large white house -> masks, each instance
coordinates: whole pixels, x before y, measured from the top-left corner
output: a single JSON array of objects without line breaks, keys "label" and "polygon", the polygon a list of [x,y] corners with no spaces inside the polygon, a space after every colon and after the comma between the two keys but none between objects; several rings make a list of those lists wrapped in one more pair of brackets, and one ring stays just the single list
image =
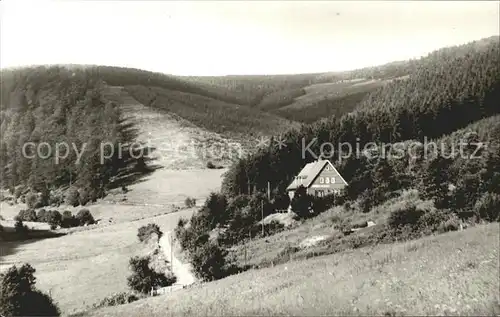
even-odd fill
[{"label": "large white house", "polygon": [[293,197],[296,189],[301,185],[305,187],[308,194],[321,197],[333,193],[337,193],[345,187],[347,183],[337,170],[331,163],[329,160],[320,160],[306,164],[300,172],[294,179],[291,184],[286,188],[291,200]]}]

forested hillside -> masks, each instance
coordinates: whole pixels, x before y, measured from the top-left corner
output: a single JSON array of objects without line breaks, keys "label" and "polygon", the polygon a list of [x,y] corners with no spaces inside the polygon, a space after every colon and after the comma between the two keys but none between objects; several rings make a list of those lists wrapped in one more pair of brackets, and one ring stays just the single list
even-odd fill
[{"label": "forested hillside", "polygon": [[[426,235],[462,229],[479,223],[500,221],[500,189],[500,52],[497,37],[479,45],[475,43],[438,51],[420,60],[408,77],[392,80],[369,95],[356,110],[338,117],[333,116],[288,132],[283,137],[285,146],[272,143],[253,154],[234,163],[223,178],[222,193],[213,193],[198,212],[187,221],[179,221],[175,233],[183,249],[187,251],[196,273],[205,280],[219,279],[254,265],[262,268],[301,259],[381,244],[420,238]],[[348,184],[342,192],[319,197],[309,195],[304,185],[297,188],[291,200],[284,190],[306,164],[322,156],[332,161]],[[292,213],[282,214],[276,212],[290,207]]]},{"label": "forested hillside", "polygon": [[289,121],[278,116],[248,107],[230,103],[197,94],[186,93],[181,91],[175,91],[152,86],[144,86],[126,86],[125,89],[137,100],[147,106],[172,113],[201,127],[241,141],[253,140],[259,135],[269,135],[278,134],[290,128],[298,126],[296,122]]},{"label": "forested hillside", "polygon": [[[494,42],[498,42],[498,37],[490,37],[464,45],[439,49],[424,58],[393,62],[383,65],[363,68],[350,71],[309,74],[262,76],[257,75],[251,76],[193,77],[180,77],[187,81],[210,86],[216,89],[222,89],[231,94],[237,94],[240,98],[240,104],[256,107],[262,110],[271,112],[288,119],[305,123],[310,123],[331,115],[341,116],[355,109],[361,103],[370,106],[376,98],[377,102],[386,102],[379,97],[368,98],[372,92],[378,89],[378,94],[387,94],[382,91],[388,82],[406,80],[410,74],[420,77],[419,73],[425,69],[431,70],[435,67],[448,69],[453,66],[444,64],[454,59],[455,63],[465,62],[472,53],[483,50]],[[316,87],[324,87],[318,94]],[[410,87],[415,83],[411,82],[405,84]],[[390,92],[395,88],[386,88]]]},{"label": "forested hillside", "polygon": [[[364,144],[371,141],[389,142],[428,138],[435,139],[453,132],[479,120],[499,113],[499,59],[498,36],[460,46],[438,50],[421,59],[340,73],[264,76],[179,77],[120,67],[71,65],[67,66],[39,67],[2,71],[2,92],[0,160],[3,186],[10,188],[23,184],[36,189],[66,186],[92,187],[93,196],[100,196],[103,189],[115,179],[133,166],[145,166],[144,161],[134,162],[126,157],[110,157],[101,165],[97,155],[101,142],[110,142],[117,151],[118,143],[126,147],[136,139],[134,127],[122,118],[118,105],[101,93],[106,85],[124,87],[131,95],[144,105],[175,114],[205,129],[247,141],[259,135],[278,135],[286,131],[286,147],[280,150],[273,148],[263,150],[233,166],[224,181],[226,191],[233,194],[246,192],[250,189],[265,190],[269,180],[275,191],[282,190],[301,167],[314,158],[308,154],[302,159],[302,137],[307,145],[316,136],[318,141],[309,148],[318,154],[321,142]],[[46,159],[25,159],[22,154],[22,145],[28,142],[49,143],[52,154],[47,146],[40,152]],[[88,143],[80,160],[82,164],[74,166],[79,154],[71,147],[66,157],[55,163],[55,143],[64,141],[81,151],[84,142]],[[298,122],[313,124],[301,126]]]},{"label": "forested hillside", "polygon": [[[476,121],[499,113],[500,87],[500,55],[497,36],[479,44],[473,43],[453,48],[440,50],[419,61],[417,70],[407,79],[393,81],[372,93],[362,102],[358,110],[340,117],[332,117],[304,127],[299,132],[291,131],[286,134],[286,146],[280,150],[274,147],[263,150],[233,166],[224,180],[224,187],[227,193],[235,195],[248,192],[249,188],[265,192],[269,180],[276,191],[283,190],[304,164],[315,159],[307,150],[306,157],[302,158],[302,138],[307,146],[314,138],[318,139],[310,148],[313,153],[319,154],[321,143],[330,142],[336,145],[348,141],[354,148],[358,141],[361,147],[368,142],[374,141],[387,143],[414,139],[422,141],[424,137],[435,139],[465,127]],[[335,147],[334,160],[340,155]],[[342,164],[341,173],[347,174]],[[359,159],[356,164],[363,163]],[[353,181],[347,177],[348,183]]]},{"label": "forested hillside", "polygon": [[[79,190],[81,194],[93,200],[104,195],[105,188],[110,185],[114,177],[130,172],[131,168],[144,167],[144,158],[132,159],[129,153],[136,154],[135,150],[129,152],[129,146],[135,140],[136,134],[133,125],[123,119],[118,105],[105,99],[102,94],[104,82],[94,77],[86,70],[61,67],[37,67],[2,72],[2,82],[0,162],[2,187],[12,189],[19,185],[24,185],[26,189],[30,189],[48,194],[51,189],[71,186]],[[101,151],[101,144],[107,144]],[[120,158],[119,147],[123,151]]]}]

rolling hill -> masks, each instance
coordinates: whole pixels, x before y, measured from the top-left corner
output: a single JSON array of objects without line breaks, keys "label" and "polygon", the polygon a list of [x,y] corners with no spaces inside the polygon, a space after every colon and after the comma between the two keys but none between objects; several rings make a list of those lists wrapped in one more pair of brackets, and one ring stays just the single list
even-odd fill
[{"label": "rolling hill", "polygon": [[[459,230],[458,217],[469,214],[484,195],[498,192],[500,177],[498,147],[487,148],[486,156],[472,162],[461,159],[419,161],[410,172],[407,158],[373,162],[355,158],[332,157],[349,184],[344,198],[348,203],[328,210],[314,218],[298,220],[296,227],[247,240],[261,214],[269,182],[272,195],[279,194],[305,163],[316,159],[310,155],[302,158],[302,140],[319,139],[310,149],[318,154],[322,143],[412,142],[426,137],[449,145],[458,143],[470,131],[478,132],[475,141],[491,144],[500,140],[499,55],[498,36],[455,47],[442,49],[420,59],[337,73],[259,76],[181,77],[119,67],[83,65],[43,66],[2,71],[0,122],[0,176],[5,195],[12,199],[1,203],[1,225],[12,226],[19,211],[29,207],[22,200],[32,191],[47,199],[42,207],[75,213],[84,205],[100,223],[78,228],[54,230],[66,234],[58,238],[7,243],[1,240],[0,268],[28,261],[36,267],[39,286],[59,303],[65,314],[77,312],[84,316],[145,315],[158,316],[278,314],[470,314],[498,314],[492,293],[497,290],[498,225],[481,223],[465,230],[393,244],[379,244],[378,234],[386,238],[387,223],[393,212],[420,212],[417,202],[432,206],[450,184],[457,188],[444,210],[433,207],[425,212],[429,222],[446,220],[446,231]],[[181,218],[193,216],[191,225],[196,243],[202,243],[214,227],[233,225],[243,237],[227,247],[239,267],[247,269],[247,264],[263,267],[156,298],[150,298],[122,306],[89,311],[87,307],[113,293],[127,290],[128,258],[144,251],[137,239],[137,227],[156,222],[168,235]],[[20,146],[26,142],[55,146],[58,141],[90,146],[81,157],[83,164],[74,164],[78,156],[74,152],[58,163],[54,153],[32,159],[24,157]],[[204,155],[203,145],[225,146],[234,141],[243,144],[249,153],[239,160]],[[340,221],[350,225],[357,221],[375,220],[378,225],[344,236],[337,225]],[[256,148],[255,137],[285,135],[285,147]],[[77,207],[66,204],[59,191],[74,189],[83,197]],[[129,152],[124,157],[114,153],[101,164],[99,143],[108,142],[113,150]],[[208,197],[218,208],[183,208],[186,198],[196,198],[199,206]],[[302,242],[321,234],[330,237],[309,249],[300,249]],[[152,151],[152,155],[134,157],[133,143]],[[230,168],[207,169],[208,160]],[[478,222],[496,221],[477,213]],[[46,228],[47,224],[27,223]],[[19,191],[19,200],[11,198]]]},{"label": "rolling hill", "polygon": [[489,315],[493,316],[499,312],[495,296],[499,286],[497,274],[498,249],[495,242],[499,237],[498,224],[491,224],[459,232],[455,232],[435,237],[428,237],[418,241],[354,250],[339,254],[319,257],[302,261],[296,261],[259,270],[252,270],[217,281],[195,286],[166,295],[129,304],[82,313],[77,316],[121,316],[125,314],[133,316],[250,316],[303,315],[307,316],[330,315],[357,316],[361,315],[390,316],[407,315]]}]

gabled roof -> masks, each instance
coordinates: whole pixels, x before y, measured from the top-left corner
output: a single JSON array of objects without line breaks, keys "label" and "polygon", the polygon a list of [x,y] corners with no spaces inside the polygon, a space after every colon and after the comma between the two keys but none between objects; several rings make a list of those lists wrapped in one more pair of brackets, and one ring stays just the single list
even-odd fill
[{"label": "gabled roof", "polygon": [[307,188],[310,187],[318,175],[324,168],[327,164],[331,166],[340,176],[343,182],[347,184],[340,174],[331,163],[327,160],[319,160],[314,162],[306,164],[300,172],[292,182],[287,188],[287,190],[293,190],[297,188],[301,185]]}]

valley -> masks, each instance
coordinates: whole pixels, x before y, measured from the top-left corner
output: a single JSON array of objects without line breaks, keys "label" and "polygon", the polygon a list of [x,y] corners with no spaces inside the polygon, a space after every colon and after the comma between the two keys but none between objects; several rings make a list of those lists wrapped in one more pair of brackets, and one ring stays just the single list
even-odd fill
[{"label": "valley", "polygon": [[[122,67],[74,65],[44,66],[4,71],[2,78],[0,163],[2,188],[0,206],[0,272],[27,262],[35,268],[36,288],[52,297],[64,316],[124,316],[345,315],[498,315],[498,248],[500,212],[500,132],[498,35],[463,45],[441,49],[422,58],[345,72],[288,75],[216,76],[175,76]],[[296,188],[292,199],[286,189],[306,164],[320,162],[302,149],[312,138],[318,141],[311,150],[323,154],[324,143],[374,144],[373,151],[384,149],[383,144],[402,143],[404,156],[366,157],[334,153],[328,158],[348,184],[337,193],[311,195],[304,186]],[[72,153],[56,164],[52,156],[27,158],[19,147],[26,142],[53,144],[62,141],[88,147],[78,165]],[[420,157],[407,148],[426,137],[441,145],[432,157]],[[119,293],[137,296],[131,303],[107,302],[97,309],[93,305]],[[139,267],[142,271],[132,272],[131,257],[150,258],[162,271],[153,273],[151,261]],[[104,161],[99,145],[105,142],[126,155],[109,154]],[[257,140],[284,135],[282,145],[258,144]],[[55,221],[41,221],[41,209],[61,213]],[[38,230],[60,235],[44,239],[27,239]],[[471,159],[472,144],[487,144],[476,159]],[[146,285],[138,292],[127,279],[134,272],[136,283]],[[175,274],[176,283],[161,282],[161,275]],[[463,155],[445,156],[459,144]],[[83,222],[83,209],[91,215],[93,221]],[[148,292],[153,288],[166,291],[153,297]],[[13,232],[24,238],[7,239]]]}]

